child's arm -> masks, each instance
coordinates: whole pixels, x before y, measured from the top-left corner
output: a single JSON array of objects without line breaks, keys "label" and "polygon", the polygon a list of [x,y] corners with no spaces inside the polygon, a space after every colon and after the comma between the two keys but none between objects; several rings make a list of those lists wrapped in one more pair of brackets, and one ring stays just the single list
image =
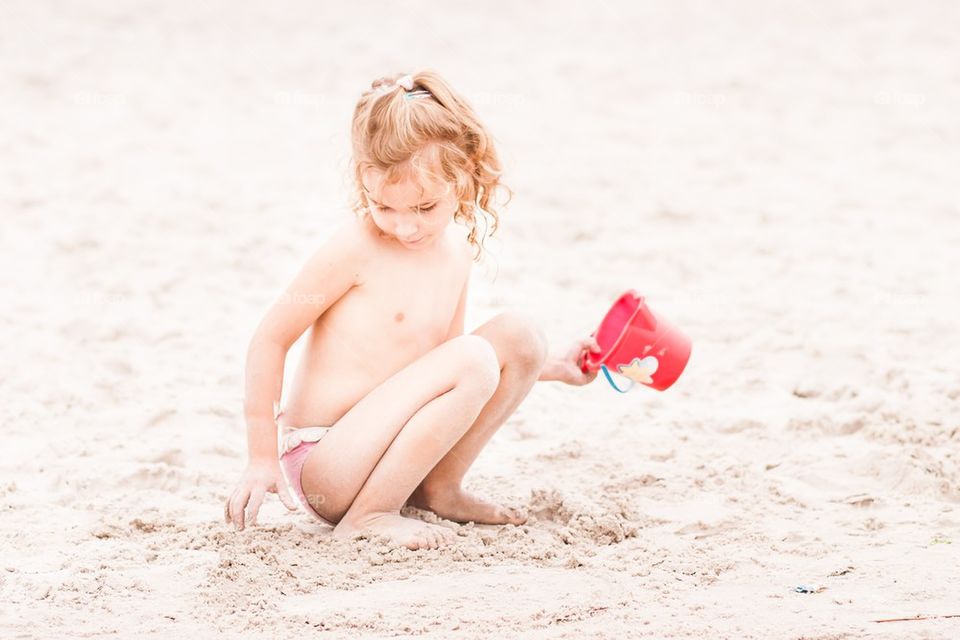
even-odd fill
[{"label": "child's arm", "polygon": [[248,464],[237,488],[225,505],[225,516],[239,529],[244,528],[244,511],[249,502],[249,521],[253,524],[266,491],[277,492],[287,508],[296,509],[284,488],[278,458],[275,410],[281,397],[285,357],[290,347],[328,308],[356,284],[359,243],[351,225],[347,224],[338,229],[307,262],[284,292],[269,308],[252,337],[246,357],[244,411],[248,436]]}]

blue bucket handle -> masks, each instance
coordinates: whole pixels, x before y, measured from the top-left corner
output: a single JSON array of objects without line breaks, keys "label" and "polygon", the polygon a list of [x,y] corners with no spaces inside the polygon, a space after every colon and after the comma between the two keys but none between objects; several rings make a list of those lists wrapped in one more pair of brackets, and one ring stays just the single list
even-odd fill
[{"label": "blue bucket handle", "polygon": [[631,384],[625,389],[620,389],[614,381],[606,365],[601,365],[601,369],[607,380],[612,387],[617,391],[621,393],[625,393],[632,389],[637,382],[633,380],[630,380]]}]

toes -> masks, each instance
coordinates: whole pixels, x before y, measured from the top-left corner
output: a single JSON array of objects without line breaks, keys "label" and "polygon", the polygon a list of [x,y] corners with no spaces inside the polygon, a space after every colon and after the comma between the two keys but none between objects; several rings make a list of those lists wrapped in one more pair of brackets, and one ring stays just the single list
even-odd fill
[{"label": "toes", "polygon": [[516,525],[525,523],[528,517],[526,511],[520,508],[503,508],[498,510],[498,515],[504,516],[505,521]]},{"label": "toes", "polygon": [[456,538],[456,534],[451,528],[443,526],[445,527],[440,527],[439,533],[443,542],[446,544],[452,544]]},{"label": "toes", "polygon": [[516,516],[513,509],[498,505],[493,511],[495,519],[503,523],[512,523]]},{"label": "toes", "polygon": [[517,508],[515,509],[511,509],[510,511],[513,517],[513,522],[516,524],[522,524],[526,522],[528,518],[528,513],[523,509]]},{"label": "toes", "polygon": [[405,545],[408,549],[415,550],[422,548],[426,545],[426,541],[422,538],[417,537],[410,540]]},{"label": "toes", "polygon": [[416,539],[423,542],[421,548],[438,549],[443,546],[452,542],[453,535],[448,528],[430,525],[430,528],[424,531],[421,537]]}]

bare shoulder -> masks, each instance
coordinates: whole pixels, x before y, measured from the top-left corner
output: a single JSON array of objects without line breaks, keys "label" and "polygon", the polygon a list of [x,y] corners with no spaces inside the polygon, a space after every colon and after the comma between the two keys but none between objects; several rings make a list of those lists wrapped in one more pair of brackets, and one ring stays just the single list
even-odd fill
[{"label": "bare shoulder", "polygon": [[262,339],[269,339],[288,348],[314,321],[356,285],[361,284],[361,275],[366,255],[359,234],[351,223],[347,222],[337,227],[307,260],[279,298],[272,304],[257,330],[257,335]]},{"label": "bare shoulder", "polygon": [[354,286],[361,284],[363,269],[368,253],[365,249],[362,236],[358,231],[355,224],[351,219],[335,227],[322,243],[316,248],[303,265],[292,286],[298,289],[323,290],[325,298],[331,302],[337,299]]},{"label": "bare shoulder", "polygon": [[337,225],[328,237],[317,250],[311,258],[311,262],[326,264],[335,264],[343,269],[350,270],[358,277],[363,265],[370,255],[370,243],[359,223],[355,218],[351,218]]},{"label": "bare shoulder", "polygon": [[363,224],[356,216],[352,216],[335,227],[331,237],[331,241],[342,245],[351,251],[360,251],[364,250],[369,239],[368,234],[363,228]]}]

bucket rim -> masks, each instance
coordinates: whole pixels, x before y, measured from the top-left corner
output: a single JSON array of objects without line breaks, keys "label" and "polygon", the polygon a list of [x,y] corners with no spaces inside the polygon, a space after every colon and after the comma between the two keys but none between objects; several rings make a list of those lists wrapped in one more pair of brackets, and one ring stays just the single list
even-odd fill
[{"label": "bucket rim", "polygon": [[617,297],[617,298],[611,305],[598,326],[594,333],[594,337],[623,299],[629,296],[636,300],[637,304],[624,324],[623,328],[612,345],[605,352],[598,360],[592,360],[588,352],[587,359],[599,369],[601,365],[607,365],[607,361],[609,357],[621,343],[627,333],[626,329],[630,326],[645,300],[645,297],[641,295],[634,289],[630,289]]}]

